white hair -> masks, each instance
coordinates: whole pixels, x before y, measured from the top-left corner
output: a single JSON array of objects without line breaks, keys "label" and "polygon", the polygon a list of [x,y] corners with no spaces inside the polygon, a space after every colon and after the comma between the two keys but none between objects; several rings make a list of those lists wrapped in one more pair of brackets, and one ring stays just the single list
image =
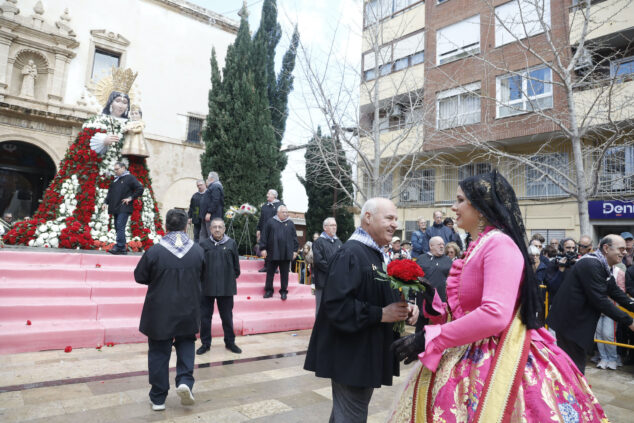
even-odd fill
[{"label": "white hair", "polygon": [[219,176],[217,172],[213,171],[211,172],[209,172],[207,179],[213,179],[215,181],[219,181]]},{"label": "white hair", "polygon": [[277,200],[278,196],[278,192],[274,189],[269,189],[268,193],[269,192],[271,192]]},{"label": "white hair", "polygon": [[328,217],[323,220],[322,226],[325,227],[330,220],[334,221],[334,223],[336,223],[336,219],[333,217]]},{"label": "white hair", "polygon": [[375,196],[375,198],[368,199],[363,205],[361,211],[361,218],[362,218],[368,213],[372,215],[373,215],[377,212],[378,206],[378,202],[379,198]]},{"label": "white hair", "polygon": [[444,243],[444,239],[442,237],[438,236],[435,236],[430,238],[429,243],[430,247],[432,244],[432,240],[433,242],[437,242],[439,241]]},{"label": "white hair", "polygon": [[203,183],[204,185],[205,181],[204,180],[200,179],[196,181],[196,184]]}]

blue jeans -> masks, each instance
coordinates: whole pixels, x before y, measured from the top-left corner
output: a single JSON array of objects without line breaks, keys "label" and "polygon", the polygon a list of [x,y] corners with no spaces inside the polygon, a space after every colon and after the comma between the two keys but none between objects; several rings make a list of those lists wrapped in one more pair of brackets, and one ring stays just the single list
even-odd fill
[{"label": "blue jeans", "polygon": [[[595,339],[613,342],[615,341],[616,324],[612,319],[602,314],[598,322],[595,334]],[[605,344],[601,343],[597,343],[597,346],[601,360],[616,362],[618,360],[617,347],[614,345]]]},{"label": "blue jeans", "polygon": [[176,366],[176,376],[175,381],[176,387],[184,383],[192,390],[194,384],[193,369],[194,371],[195,352],[194,348],[195,342],[195,335],[188,336],[178,336],[173,339],[161,340],[148,339],[148,373],[151,389],[149,394],[150,398],[154,404],[164,404],[169,388],[169,363],[173,345],[175,347],[177,359]]},{"label": "blue jeans", "polygon": [[126,245],[125,229],[129,217],[129,213],[120,213],[114,215],[115,220],[116,242],[116,247],[118,250],[125,251],[127,250]]}]

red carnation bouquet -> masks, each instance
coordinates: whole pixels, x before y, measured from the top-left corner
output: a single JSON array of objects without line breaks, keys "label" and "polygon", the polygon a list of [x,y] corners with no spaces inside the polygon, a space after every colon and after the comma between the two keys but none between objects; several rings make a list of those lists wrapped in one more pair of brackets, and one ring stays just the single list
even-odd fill
[{"label": "red carnation bouquet", "polygon": [[[378,280],[389,282],[392,289],[397,290],[401,293],[401,299],[408,299],[411,292],[417,293],[426,290],[421,280],[424,276],[424,272],[420,266],[414,261],[409,259],[392,260],[387,266],[384,263],[383,268],[384,272],[377,271],[379,276]],[[394,332],[403,333],[405,328],[405,321],[394,323]]]}]

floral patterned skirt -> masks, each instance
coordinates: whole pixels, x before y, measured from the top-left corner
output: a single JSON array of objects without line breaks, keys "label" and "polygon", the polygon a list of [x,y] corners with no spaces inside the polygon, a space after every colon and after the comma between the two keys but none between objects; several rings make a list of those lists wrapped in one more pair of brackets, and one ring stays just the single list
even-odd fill
[{"label": "floral patterned skirt", "polygon": [[[495,365],[495,356],[500,344],[500,337],[490,337],[472,344],[448,349],[444,354],[435,373],[431,372],[419,363],[415,366],[405,384],[404,390],[392,409],[388,422],[432,422],[436,423],[489,421],[483,418],[481,408],[485,408],[484,401],[490,402],[487,407],[501,409],[499,422],[608,422],[604,412],[588,385],[586,380],[566,354],[555,344],[554,340],[545,329],[525,331],[527,337],[524,369],[518,369],[517,381],[503,398],[485,396],[491,380],[490,371],[499,372],[499,363]],[[502,373],[496,377],[505,378],[506,374]]]}]

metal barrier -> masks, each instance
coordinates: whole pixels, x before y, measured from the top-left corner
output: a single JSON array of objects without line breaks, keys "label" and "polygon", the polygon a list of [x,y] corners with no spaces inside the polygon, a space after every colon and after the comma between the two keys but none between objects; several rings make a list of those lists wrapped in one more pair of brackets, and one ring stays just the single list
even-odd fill
[{"label": "metal barrier", "polygon": [[296,264],[295,266],[294,273],[298,273],[301,282],[302,270],[302,265],[304,265],[303,268],[304,284],[306,285],[310,285],[312,284],[311,280],[312,274],[308,273],[308,264],[304,261],[306,260],[296,260]]}]

